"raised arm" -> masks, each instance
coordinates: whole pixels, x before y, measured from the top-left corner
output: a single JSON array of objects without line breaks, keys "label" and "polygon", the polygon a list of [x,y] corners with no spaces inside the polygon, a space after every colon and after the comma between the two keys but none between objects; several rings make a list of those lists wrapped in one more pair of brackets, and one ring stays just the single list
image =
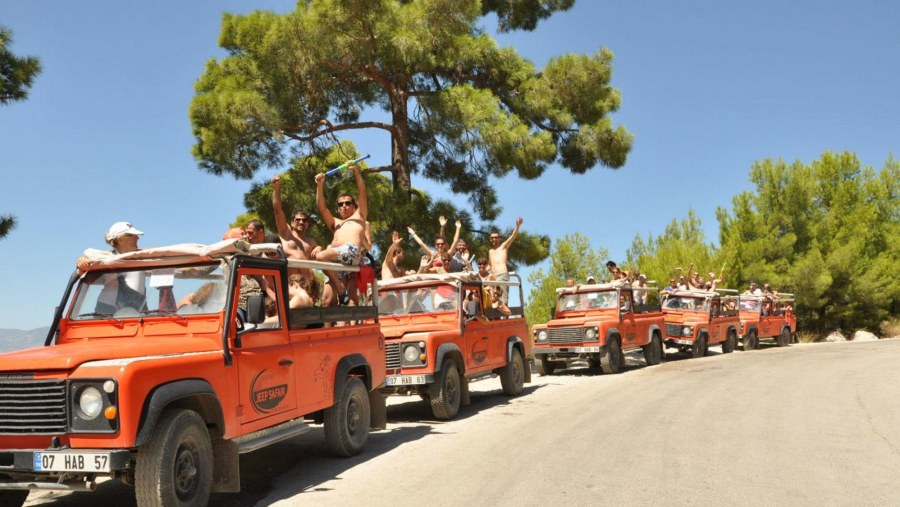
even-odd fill
[{"label": "raised arm", "polygon": [[412,238],[417,242],[423,251],[427,253],[429,257],[433,257],[435,253],[430,247],[421,240],[415,232],[413,228],[410,225],[407,229]]},{"label": "raised arm", "polygon": [[277,230],[281,239],[287,241],[291,239],[292,232],[290,226],[287,221],[283,209],[281,194],[281,180],[280,175],[275,175],[272,180],[273,186],[273,205]]},{"label": "raised arm", "polygon": [[364,178],[358,166],[353,165],[349,167],[353,172],[356,182],[358,191],[357,202],[357,211],[363,220],[367,220],[368,205],[367,200],[367,190]]},{"label": "raised arm", "polygon": [[396,267],[394,260],[394,256],[395,252],[402,240],[398,232],[393,230],[392,237],[392,243],[385,254],[385,258],[382,265],[382,279],[387,279],[392,278],[392,274]]},{"label": "raised arm", "polygon": [[324,194],[324,184],[326,177],[324,173],[320,173],[315,175],[316,191],[316,205],[323,222],[329,230],[334,231],[335,219],[325,203]]},{"label": "raised arm", "polygon": [[507,250],[518,236],[519,229],[523,222],[522,217],[519,217],[516,222],[516,224],[510,236],[502,243],[501,247]]},{"label": "raised arm", "polygon": [[445,234],[445,230],[447,222],[447,219],[443,216],[439,216],[439,223],[440,227],[439,236],[446,238]]},{"label": "raised arm", "polygon": [[[461,231],[461,221],[456,219],[455,224],[456,228],[452,242],[449,247],[449,249],[451,252],[455,250],[457,246],[459,239]],[[443,236],[443,230],[441,235]]]}]

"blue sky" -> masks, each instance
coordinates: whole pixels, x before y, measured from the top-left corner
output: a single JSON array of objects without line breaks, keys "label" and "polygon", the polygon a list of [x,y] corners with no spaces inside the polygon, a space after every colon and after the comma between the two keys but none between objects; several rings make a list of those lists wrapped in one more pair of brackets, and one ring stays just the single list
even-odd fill
[{"label": "blue sky", "polygon": [[[730,208],[731,196],[750,187],[747,178],[752,162],[769,157],[810,162],[826,151],[855,151],[864,164],[880,168],[900,142],[900,35],[900,3],[892,1],[755,1],[610,2],[579,0],[573,9],[544,22],[535,32],[502,36],[499,43],[514,46],[541,68],[551,56],[570,52],[591,53],[604,46],[615,52],[613,84],[622,94],[622,107],[612,118],[636,136],[626,167],[614,172],[600,167],[580,177],[552,167],[537,182],[508,178],[495,182],[505,210],[498,223],[510,226],[521,214],[527,230],[557,238],[578,231],[621,261],[635,234],[659,234],[673,218],[683,218],[691,207],[700,215],[710,241],[717,242],[716,207]],[[19,226],[0,244],[0,264],[6,289],[0,292],[0,328],[30,329],[48,325],[77,257],[86,247],[104,248],[103,234],[113,221],[128,220],[145,232],[141,246],[217,241],[232,220],[243,211],[243,196],[251,183],[201,173],[190,153],[194,141],[187,112],[195,83],[209,58],[223,56],[217,45],[222,12],[245,13],[255,9],[289,12],[294,1],[76,2],[33,0],[2,3],[0,23],[14,31],[13,53],[40,57],[43,68],[26,101],[0,108],[0,214],[16,214]],[[379,165],[390,161],[387,139],[363,135],[352,139]],[[419,179],[413,183],[435,194],[442,189]],[[275,170],[259,171],[255,181],[270,180]],[[465,196],[450,196],[458,205],[465,205]]]}]

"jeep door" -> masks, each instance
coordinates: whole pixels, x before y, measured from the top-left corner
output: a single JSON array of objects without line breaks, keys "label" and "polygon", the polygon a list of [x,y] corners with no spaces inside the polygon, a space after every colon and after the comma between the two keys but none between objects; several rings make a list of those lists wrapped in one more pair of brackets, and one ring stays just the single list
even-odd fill
[{"label": "jeep door", "polygon": [[[288,332],[280,274],[276,271],[259,269],[241,268],[238,273],[235,308],[237,314],[240,286],[244,292],[255,290],[254,286],[269,284],[274,291],[276,298],[275,315],[262,324],[245,324],[244,329],[238,331],[239,347],[233,347],[233,357],[239,373],[239,412],[242,425],[296,409],[298,392],[295,379],[294,352]],[[266,293],[265,286],[261,286],[262,292]]]},{"label": "jeep door", "polygon": [[[492,369],[497,361],[497,328],[500,321],[492,311],[485,312],[486,308],[481,308],[482,301],[479,297],[478,303],[480,315],[476,318],[466,319],[464,312],[462,316],[464,320],[463,324],[461,345],[465,348],[463,352],[466,365],[466,371],[468,375]],[[462,292],[463,297],[473,291],[477,294],[481,294],[482,288],[475,286],[464,286]]]}]

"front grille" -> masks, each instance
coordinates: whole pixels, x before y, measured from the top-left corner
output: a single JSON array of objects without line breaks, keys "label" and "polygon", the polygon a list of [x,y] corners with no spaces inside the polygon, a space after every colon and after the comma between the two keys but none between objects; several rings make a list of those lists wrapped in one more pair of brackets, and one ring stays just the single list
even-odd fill
[{"label": "front grille", "polygon": [[385,348],[385,359],[386,369],[397,369],[401,367],[400,342],[395,342],[393,343],[386,343]]},{"label": "front grille", "polygon": [[679,324],[666,324],[666,332],[667,336],[671,336],[682,337],[682,332],[683,326]]},{"label": "front grille", "polygon": [[582,343],[584,339],[584,330],[580,327],[571,327],[569,328],[552,328],[548,329],[548,343],[557,344]]},{"label": "front grille", "polygon": [[32,380],[28,381],[0,381],[0,434],[52,434],[65,433],[67,428],[66,393],[66,384],[64,380]]}]

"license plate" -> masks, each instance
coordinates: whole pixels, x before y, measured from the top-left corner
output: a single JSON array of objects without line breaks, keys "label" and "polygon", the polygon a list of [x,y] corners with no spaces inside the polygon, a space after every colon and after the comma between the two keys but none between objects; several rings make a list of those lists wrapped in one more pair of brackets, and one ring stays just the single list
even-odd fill
[{"label": "license plate", "polygon": [[106,452],[33,452],[33,458],[34,471],[82,472],[110,472],[110,453]]},{"label": "license plate", "polygon": [[414,385],[425,384],[426,380],[424,375],[401,375],[397,376],[389,376],[385,378],[385,383],[387,386],[406,385]]}]

